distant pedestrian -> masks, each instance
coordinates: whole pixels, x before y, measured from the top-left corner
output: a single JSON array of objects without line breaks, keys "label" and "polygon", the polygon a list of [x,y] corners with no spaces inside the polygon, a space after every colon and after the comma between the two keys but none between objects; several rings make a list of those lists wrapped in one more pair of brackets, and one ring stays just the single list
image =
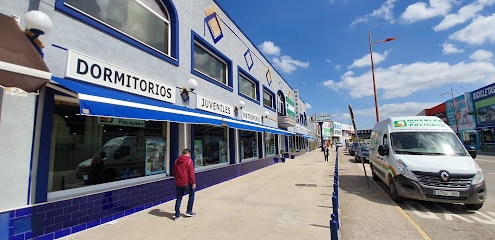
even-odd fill
[{"label": "distant pedestrian", "polygon": [[173,170],[176,188],[176,195],[175,214],[174,219],[177,220],[180,218],[180,207],[182,199],[185,193],[189,194],[187,208],[185,215],[191,217],[196,215],[192,210],[194,201],[195,191],[196,185],[193,160],[192,161],[189,149],[184,149],[181,156],[175,160]]},{"label": "distant pedestrian", "polygon": [[328,162],[329,153],[329,149],[328,144],[326,147],[325,145],[324,153],[325,161]]}]

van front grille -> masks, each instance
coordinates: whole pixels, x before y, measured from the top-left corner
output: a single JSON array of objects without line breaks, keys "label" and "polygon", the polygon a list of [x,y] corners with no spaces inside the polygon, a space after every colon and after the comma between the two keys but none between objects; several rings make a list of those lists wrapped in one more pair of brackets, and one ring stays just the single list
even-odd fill
[{"label": "van front grille", "polygon": [[415,171],[414,173],[416,177],[422,185],[429,187],[441,188],[458,189],[466,189],[470,187],[472,178],[474,175],[459,174],[457,175],[451,174],[447,181],[443,181],[439,173],[435,173],[419,172]]}]

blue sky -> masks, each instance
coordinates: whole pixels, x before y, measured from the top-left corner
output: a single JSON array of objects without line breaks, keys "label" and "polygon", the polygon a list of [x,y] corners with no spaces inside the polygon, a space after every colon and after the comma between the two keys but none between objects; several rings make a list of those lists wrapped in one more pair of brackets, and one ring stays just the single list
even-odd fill
[{"label": "blue sky", "polygon": [[433,107],[451,98],[451,93],[457,96],[495,82],[495,0],[448,0],[406,1],[388,0],[384,1],[342,0],[311,0],[307,1],[293,0],[276,1],[254,0],[247,1],[215,0],[277,70],[293,89],[300,89],[302,100],[309,106],[308,114],[321,113],[331,113],[334,121],[351,124],[348,105],[353,107],[357,129],[371,129],[376,121],[368,33],[370,29],[372,43],[392,37],[399,37],[394,41],[372,44],[380,120],[394,116],[415,115],[424,109]]}]

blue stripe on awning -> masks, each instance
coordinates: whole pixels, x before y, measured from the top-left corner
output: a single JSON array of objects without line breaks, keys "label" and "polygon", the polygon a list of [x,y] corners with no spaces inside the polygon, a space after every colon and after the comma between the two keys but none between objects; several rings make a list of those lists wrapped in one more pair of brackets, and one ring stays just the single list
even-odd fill
[{"label": "blue stripe on awning", "polygon": [[167,121],[187,123],[222,125],[222,117],[202,112],[194,109],[190,109],[154,99],[149,98],[82,82],[54,77],[51,78],[62,86],[78,94],[80,105],[80,113],[84,115],[116,117],[135,119],[150,120]]},{"label": "blue stripe on awning", "polygon": [[295,134],[295,133],[280,129],[273,128],[271,127],[265,126],[265,127],[267,131],[268,132],[276,134],[286,135],[287,136],[291,136]]},{"label": "blue stripe on awning", "polygon": [[265,130],[264,126],[253,123],[251,123],[244,121],[227,118],[224,117],[223,119],[226,125],[232,128],[251,131],[262,132]]},{"label": "blue stripe on awning", "polygon": [[226,125],[232,128],[259,132],[263,132],[265,131],[273,134],[277,134],[291,136],[296,134],[285,130],[257,124],[245,121],[228,118],[224,117],[223,119]]}]

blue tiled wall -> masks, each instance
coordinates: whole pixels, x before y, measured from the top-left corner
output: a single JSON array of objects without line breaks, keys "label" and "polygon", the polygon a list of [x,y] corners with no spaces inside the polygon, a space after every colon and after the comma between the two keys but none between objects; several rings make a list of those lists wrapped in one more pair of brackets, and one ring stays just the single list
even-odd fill
[{"label": "blue tiled wall", "polygon": [[[175,189],[174,180],[170,178],[165,180],[91,195],[33,206],[0,213],[0,240],[8,239],[12,240],[41,239],[56,239],[74,233],[144,210],[171,200],[175,199]],[[197,189],[200,190],[274,164],[272,158],[267,158],[224,167],[207,171],[196,173]]]}]

